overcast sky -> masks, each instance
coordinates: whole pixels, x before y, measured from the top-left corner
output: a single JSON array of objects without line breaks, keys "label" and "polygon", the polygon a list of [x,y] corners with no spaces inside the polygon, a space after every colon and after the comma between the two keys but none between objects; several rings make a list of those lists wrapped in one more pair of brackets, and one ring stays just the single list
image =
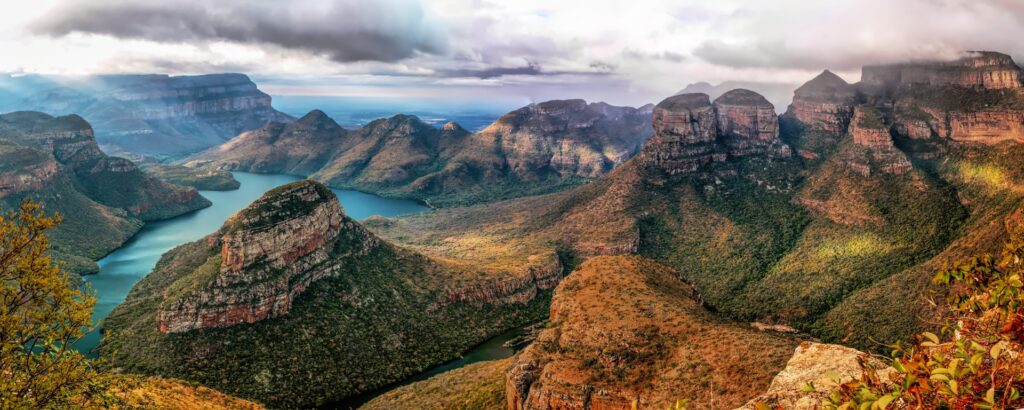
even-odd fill
[{"label": "overcast sky", "polygon": [[0,17],[0,72],[77,74],[154,72],[180,74],[238,71],[253,75],[265,90],[278,94],[370,95],[423,97],[543,99],[579,97],[621,104],[655,102],[692,82],[730,80],[802,83],[827,67],[851,81],[858,81],[860,65],[913,59],[954,58],[963,50],[988,49],[1024,56],[1024,0],[627,0],[297,0],[175,0],[2,0],[4,13]]}]

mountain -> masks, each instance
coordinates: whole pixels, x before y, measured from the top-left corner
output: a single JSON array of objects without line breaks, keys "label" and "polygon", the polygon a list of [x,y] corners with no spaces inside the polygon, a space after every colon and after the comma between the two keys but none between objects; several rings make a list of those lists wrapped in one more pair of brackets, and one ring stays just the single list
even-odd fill
[{"label": "mountain", "polygon": [[174,249],[163,256],[154,271],[136,285],[127,298],[105,321],[101,352],[129,372],[166,375],[200,382],[236,396],[255,399],[274,407],[296,407],[323,404],[372,390],[453,358],[470,347],[505,330],[543,317],[552,289],[562,275],[562,263],[555,252],[534,255],[523,267],[485,266],[427,257],[379,238],[345,215],[333,192],[321,184],[307,180],[277,187],[229,219],[219,230],[201,240]]},{"label": "mountain", "polygon": [[331,186],[369,191],[388,196],[408,197],[428,201],[437,207],[476,203],[549,192],[580,184],[603,175],[635,153],[643,139],[650,135],[650,107],[632,108],[574,100],[536,103],[505,115],[475,135],[452,122],[437,129],[413,116],[402,115],[376,120],[357,130],[344,130],[320,111],[313,111],[292,124],[268,124],[263,128],[242,134],[227,143],[187,158],[181,162],[193,166],[201,165],[224,169],[310,176]]},{"label": "mountain", "polygon": [[31,198],[41,202],[47,212],[59,212],[65,221],[51,233],[55,255],[73,271],[81,273],[97,271],[94,261],[122,244],[138,230],[144,221],[168,218],[211,205],[196,190],[163,182],[144,173],[128,159],[107,156],[97,146],[91,125],[77,115],[56,117],[36,112],[15,112],[0,115],[0,173],[0,202],[5,209],[15,209],[24,199]]},{"label": "mountain", "polygon": [[270,96],[264,93],[244,74],[214,74],[197,76],[140,75],[106,75],[75,77],[32,75],[13,77],[0,77],[0,106],[10,110],[35,110],[57,115],[79,114],[95,126],[97,142],[109,152],[161,157],[187,154],[220,144],[243,131],[260,127],[270,121],[290,121],[290,117],[272,108]]}]

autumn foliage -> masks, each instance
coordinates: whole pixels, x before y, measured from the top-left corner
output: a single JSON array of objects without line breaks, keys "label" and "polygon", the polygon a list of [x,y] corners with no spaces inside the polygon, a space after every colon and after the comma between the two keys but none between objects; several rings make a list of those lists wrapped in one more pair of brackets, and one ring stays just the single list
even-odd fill
[{"label": "autumn foliage", "polygon": [[897,408],[922,409],[1003,409],[1024,407],[1021,391],[1024,387],[1024,283],[1024,242],[1008,244],[999,258],[988,255],[971,258],[942,270],[932,279],[935,284],[950,287],[947,316],[941,336],[928,332],[920,334],[911,346],[894,345],[890,369],[875,369],[865,364],[861,379],[839,385],[824,404],[826,408],[843,409],[874,409]]}]

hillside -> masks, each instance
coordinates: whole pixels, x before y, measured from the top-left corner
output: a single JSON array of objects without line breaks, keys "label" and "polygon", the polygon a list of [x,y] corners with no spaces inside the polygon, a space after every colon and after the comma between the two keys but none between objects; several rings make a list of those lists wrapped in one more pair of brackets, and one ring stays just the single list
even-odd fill
[{"label": "hillside", "polygon": [[485,129],[474,134],[451,122],[437,129],[413,116],[399,115],[374,121],[359,129],[346,131],[320,111],[313,111],[292,124],[269,124],[262,128],[244,133],[224,144],[186,158],[181,162],[191,166],[210,166],[222,169],[267,173],[283,173],[313,177],[333,187],[368,191],[383,195],[419,199],[441,207],[485,202],[550,192],[581,184],[603,175],[635,153],[644,139],[650,135],[650,113],[645,106],[639,109],[573,100],[534,104],[506,114]]},{"label": "hillside", "polygon": [[33,75],[0,78],[0,85],[4,90],[0,105],[5,110],[35,110],[57,115],[79,114],[94,126],[97,141],[107,152],[160,157],[179,156],[220,144],[243,131],[260,127],[269,121],[291,121],[290,117],[272,108],[270,96],[264,93],[244,74],[213,74],[200,76],[124,75],[67,76]]},{"label": "hillside", "polygon": [[0,177],[0,202],[5,210],[15,209],[26,197],[40,201],[48,212],[60,212],[65,222],[51,233],[54,244],[54,253],[73,271],[80,273],[95,272],[97,268],[94,261],[122,244],[138,230],[144,221],[168,218],[208,206],[209,202],[193,189],[165,183],[144,173],[129,160],[105,155],[96,144],[90,124],[77,116],[56,117],[36,112],[17,112],[0,115]]},{"label": "hillside", "polygon": [[472,346],[507,329],[543,317],[552,288],[562,275],[562,265],[554,253],[538,255],[518,270],[459,265],[426,257],[379,239],[345,215],[333,193],[321,184],[306,180],[276,188],[231,218],[217,231],[203,239],[177,248],[164,255],[155,270],[134,287],[124,304],[115,309],[105,322],[101,353],[128,372],[166,375],[200,382],[225,392],[280,408],[322,404],[369,391],[451,359]]}]

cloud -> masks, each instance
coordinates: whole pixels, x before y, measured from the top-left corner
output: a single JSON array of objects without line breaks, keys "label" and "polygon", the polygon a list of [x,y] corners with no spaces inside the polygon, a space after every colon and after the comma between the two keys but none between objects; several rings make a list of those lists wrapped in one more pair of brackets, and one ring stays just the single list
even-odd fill
[{"label": "cloud", "polygon": [[858,70],[862,65],[920,60],[954,59],[965,51],[979,49],[1001,51],[1017,55],[1024,54],[1024,49],[1017,39],[1024,35],[1024,7],[1019,0],[871,0],[828,2],[809,2],[797,0],[781,0],[777,2],[742,5],[727,15],[718,17],[708,35],[693,51],[693,55],[713,64],[735,68],[819,70],[825,68],[848,71]]},{"label": "cloud", "polygon": [[422,54],[441,54],[447,51],[447,36],[443,25],[430,17],[417,0],[338,0],[318,1],[220,0],[213,2],[194,0],[166,1],[131,0],[89,1],[82,0],[63,3],[30,26],[35,33],[56,36],[83,33],[106,35],[124,39],[140,39],[163,43],[228,42],[274,46],[284,49],[298,49],[325,56],[337,62],[373,61],[392,62]]}]

